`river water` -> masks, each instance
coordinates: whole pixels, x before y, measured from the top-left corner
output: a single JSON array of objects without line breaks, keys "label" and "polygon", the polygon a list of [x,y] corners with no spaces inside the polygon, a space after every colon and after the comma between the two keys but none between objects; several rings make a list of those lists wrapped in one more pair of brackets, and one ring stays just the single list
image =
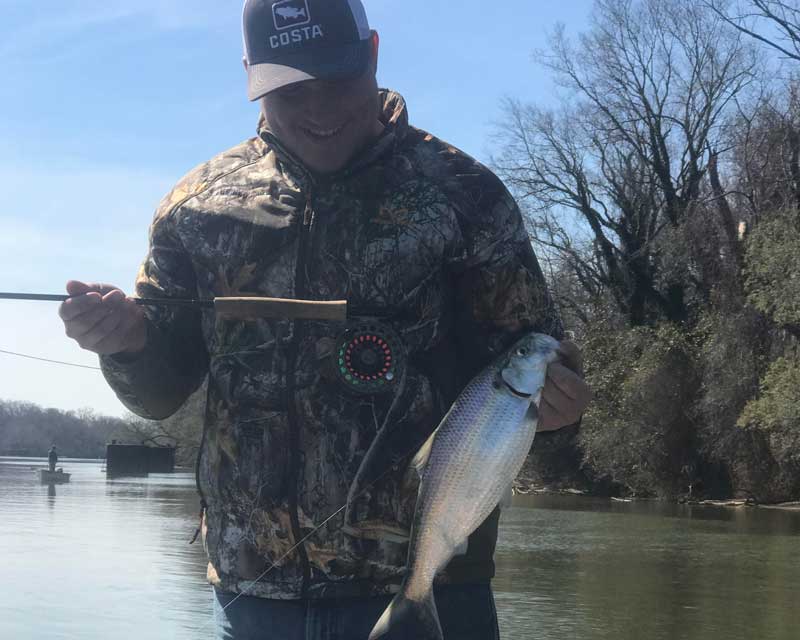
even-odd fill
[{"label": "river water", "polygon": [[[503,640],[574,640],[612,638],[619,640],[797,640],[800,636],[800,513],[747,508],[732,509],[641,503],[620,503],[576,497],[539,496],[519,499],[504,513],[494,583]],[[74,475],[69,485],[41,486],[32,467],[44,466],[45,460],[0,458],[0,638],[19,640],[156,640],[195,640],[209,636],[210,593],[205,581],[205,563],[201,545],[187,545],[196,527],[198,506],[192,474],[156,475],[145,479],[107,480],[99,462],[64,460],[58,465]]]}]

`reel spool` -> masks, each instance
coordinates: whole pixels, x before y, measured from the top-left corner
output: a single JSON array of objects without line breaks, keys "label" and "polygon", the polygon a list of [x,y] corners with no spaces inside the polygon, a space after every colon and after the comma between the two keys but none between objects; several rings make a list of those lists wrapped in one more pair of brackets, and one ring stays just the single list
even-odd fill
[{"label": "reel spool", "polygon": [[335,353],[335,367],[337,379],[349,390],[360,395],[375,395],[391,391],[401,378],[405,361],[401,340],[392,329],[379,323],[366,323],[349,328],[338,338]]}]

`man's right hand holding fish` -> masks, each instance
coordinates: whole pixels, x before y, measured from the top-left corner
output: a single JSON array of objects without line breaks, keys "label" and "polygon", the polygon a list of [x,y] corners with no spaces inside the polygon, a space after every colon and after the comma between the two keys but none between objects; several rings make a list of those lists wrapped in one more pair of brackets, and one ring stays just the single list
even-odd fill
[{"label": "man's right hand holding fish", "polygon": [[537,432],[552,431],[578,423],[592,398],[592,390],[583,378],[583,363],[581,350],[574,342],[567,340],[561,342],[558,351],[561,359],[549,365],[547,379],[542,395]]}]

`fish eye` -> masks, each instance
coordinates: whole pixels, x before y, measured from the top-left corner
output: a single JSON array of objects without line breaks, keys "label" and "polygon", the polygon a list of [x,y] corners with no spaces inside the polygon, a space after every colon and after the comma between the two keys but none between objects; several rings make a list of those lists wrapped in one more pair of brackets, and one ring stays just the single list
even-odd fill
[{"label": "fish eye", "polygon": [[528,348],[524,347],[517,348],[516,355],[523,357],[528,356],[529,352]]}]

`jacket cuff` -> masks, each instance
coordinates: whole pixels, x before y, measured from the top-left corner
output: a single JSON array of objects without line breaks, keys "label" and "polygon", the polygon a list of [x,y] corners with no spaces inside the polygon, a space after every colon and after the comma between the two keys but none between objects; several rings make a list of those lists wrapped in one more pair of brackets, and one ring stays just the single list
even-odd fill
[{"label": "jacket cuff", "polygon": [[132,412],[146,419],[157,420],[163,419],[171,414],[162,408],[165,403],[163,381],[173,379],[174,374],[171,370],[166,357],[169,347],[163,334],[147,320],[147,335],[144,349],[137,353],[120,353],[100,357],[100,367],[105,378],[122,403]]}]

